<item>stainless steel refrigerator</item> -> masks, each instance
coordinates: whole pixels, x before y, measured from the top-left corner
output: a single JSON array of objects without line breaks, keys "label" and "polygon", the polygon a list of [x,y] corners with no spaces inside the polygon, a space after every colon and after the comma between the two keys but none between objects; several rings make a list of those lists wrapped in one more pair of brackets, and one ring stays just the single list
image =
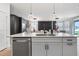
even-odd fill
[{"label": "stainless steel refrigerator", "polygon": [[22,18],[12,14],[10,16],[10,33],[11,35],[15,34],[23,32],[22,31]]}]

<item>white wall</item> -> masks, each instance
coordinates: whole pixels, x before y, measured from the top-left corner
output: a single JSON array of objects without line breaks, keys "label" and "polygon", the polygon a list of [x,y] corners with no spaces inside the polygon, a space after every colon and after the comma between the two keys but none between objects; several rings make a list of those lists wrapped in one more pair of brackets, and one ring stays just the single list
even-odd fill
[{"label": "white wall", "polygon": [[[67,17],[65,18],[69,17],[67,18],[79,15],[79,3],[56,3],[55,6],[56,13],[57,17],[62,18]],[[52,16],[54,8],[53,7],[54,4],[52,3],[32,3],[32,9],[33,15],[40,18],[40,20],[49,20],[50,18],[50,14]],[[12,10],[11,14],[13,11],[13,13],[21,16],[25,18],[27,18],[27,16],[28,16],[30,11],[31,5],[30,3],[12,3],[11,6],[11,12]]]},{"label": "white wall", "polygon": [[4,12],[8,14],[10,13],[10,4],[6,3],[0,3],[0,11]]},{"label": "white wall", "polygon": [[[10,35],[10,4],[7,3],[0,3],[0,14],[4,15],[2,17],[0,17],[1,20],[0,20],[0,23],[4,24],[4,26],[3,25],[0,27],[0,29],[3,28],[3,32],[0,31],[2,33],[4,32],[4,33],[6,36],[3,36],[7,38],[4,40],[4,39],[2,39],[4,41],[6,40],[6,44],[3,45],[6,45],[6,47],[10,47],[10,37],[9,36]],[[2,21],[2,19],[4,19],[3,23],[1,22]],[[4,26],[6,26],[6,28],[4,29]],[[3,18],[4,16],[5,18]],[[6,31],[4,32],[4,30]],[[1,39],[1,36],[0,39]],[[0,43],[1,43],[1,42]]]},{"label": "white wall", "polygon": [[[24,10],[20,11],[21,10],[16,8],[10,4],[10,14],[12,14],[16,15],[25,19],[27,19],[27,16],[21,11],[25,11]],[[26,17],[25,18],[25,16],[26,16]]]}]

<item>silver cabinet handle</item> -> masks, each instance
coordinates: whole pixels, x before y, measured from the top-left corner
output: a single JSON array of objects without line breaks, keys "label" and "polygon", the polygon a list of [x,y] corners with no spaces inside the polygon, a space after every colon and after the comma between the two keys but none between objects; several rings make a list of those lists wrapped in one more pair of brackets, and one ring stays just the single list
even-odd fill
[{"label": "silver cabinet handle", "polygon": [[29,40],[14,40],[12,41],[19,42],[27,42]]},{"label": "silver cabinet handle", "polygon": [[48,50],[49,49],[49,45],[47,44],[45,44],[45,50]]},{"label": "silver cabinet handle", "polygon": [[72,41],[72,39],[67,39],[67,41]]},{"label": "silver cabinet handle", "polygon": [[71,43],[67,43],[67,45],[71,46],[73,44]]}]

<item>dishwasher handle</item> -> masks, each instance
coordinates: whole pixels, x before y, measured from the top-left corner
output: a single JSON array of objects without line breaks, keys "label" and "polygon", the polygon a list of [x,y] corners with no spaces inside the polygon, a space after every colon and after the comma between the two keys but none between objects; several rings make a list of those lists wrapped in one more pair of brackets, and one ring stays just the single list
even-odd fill
[{"label": "dishwasher handle", "polygon": [[67,39],[67,41],[72,41],[72,39]]},{"label": "dishwasher handle", "polygon": [[15,42],[22,42],[20,43],[24,42],[28,42],[30,40],[12,40]]}]

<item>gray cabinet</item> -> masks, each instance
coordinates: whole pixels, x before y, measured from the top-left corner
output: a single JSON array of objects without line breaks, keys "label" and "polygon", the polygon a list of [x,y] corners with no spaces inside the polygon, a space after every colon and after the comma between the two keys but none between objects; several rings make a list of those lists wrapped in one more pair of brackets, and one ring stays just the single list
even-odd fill
[{"label": "gray cabinet", "polygon": [[45,47],[44,49],[45,44],[43,43],[32,43],[32,56],[45,56]]},{"label": "gray cabinet", "polygon": [[76,43],[63,43],[63,56],[76,56],[77,54],[77,48]]},{"label": "gray cabinet", "polygon": [[47,56],[62,56],[62,43],[47,43],[49,47],[48,48],[47,52]]},{"label": "gray cabinet", "polygon": [[68,38],[63,38],[63,56],[77,56],[77,39],[75,37],[72,37]]},{"label": "gray cabinet", "polygon": [[30,38],[13,38],[13,56],[30,56],[31,54],[31,45]]},{"label": "gray cabinet", "polygon": [[22,37],[17,37],[13,38],[13,55],[16,56],[32,56],[30,55],[35,56],[76,56],[77,54],[77,38],[75,37],[32,37],[32,39],[27,37],[26,38]]},{"label": "gray cabinet", "polygon": [[62,54],[62,39],[61,38],[57,39],[59,38],[32,38],[32,55],[35,56],[61,56]]},{"label": "gray cabinet", "polygon": [[48,38],[50,37],[46,38],[42,37],[43,38],[32,38],[32,55],[37,56],[76,56],[77,54],[77,38],[75,37],[60,37],[62,38],[58,37],[54,37]]},{"label": "gray cabinet", "polygon": [[32,56],[62,56],[62,43],[32,43]]}]

